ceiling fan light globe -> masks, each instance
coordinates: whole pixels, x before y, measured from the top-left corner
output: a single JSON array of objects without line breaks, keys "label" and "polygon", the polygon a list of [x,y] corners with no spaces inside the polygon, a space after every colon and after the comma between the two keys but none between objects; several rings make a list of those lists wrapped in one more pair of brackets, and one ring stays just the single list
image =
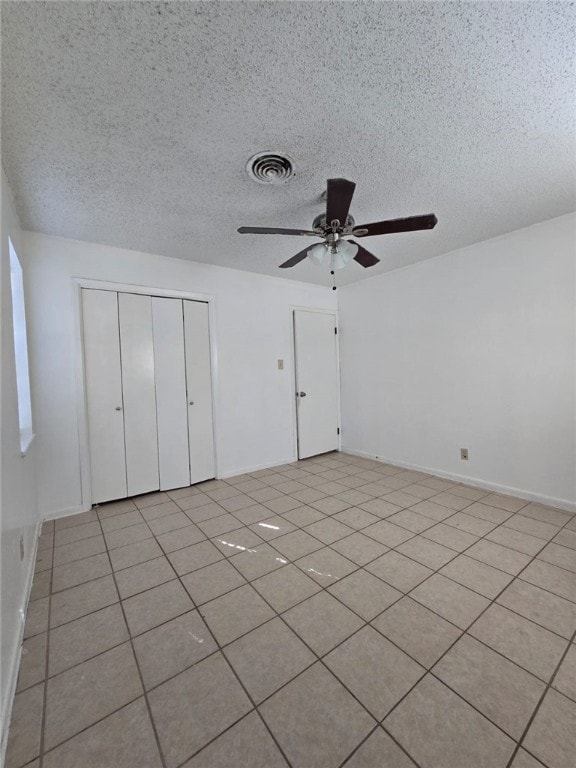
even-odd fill
[{"label": "ceiling fan light globe", "polygon": [[318,266],[322,264],[325,258],[327,253],[327,249],[325,243],[315,245],[308,250],[307,254],[311,261]]},{"label": "ceiling fan light globe", "polygon": [[344,268],[355,256],[358,250],[358,246],[345,240],[339,240],[336,253],[332,254],[332,268],[336,270]]}]

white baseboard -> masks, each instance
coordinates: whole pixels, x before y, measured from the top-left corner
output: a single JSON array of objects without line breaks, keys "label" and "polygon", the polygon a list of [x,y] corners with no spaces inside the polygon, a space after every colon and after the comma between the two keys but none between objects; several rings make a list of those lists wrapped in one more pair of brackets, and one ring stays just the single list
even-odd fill
[{"label": "white baseboard", "polygon": [[[0,766],[4,766],[9,729],[20,664],[24,629],[24,621],[20,620],[18,624],[18,635],[8,672],[9,682],[6,693],[6,698],[2,705],[3,719],[0,746]],[[33,549],[29,560],[24,592],[24,598],[20,607],[20,615],[26,617],[32,586],[38,546],[38,539],[40,534],[42,521],[38,519],[36,526]]]},{"label": "white baseboard", "polygon": [[225,479],[243,474],[247,474],[261,470],[296,462],[298,460],[294,455],[281,461],[270,463],[266,463],[242,468],[238,468],[231,471],[223,472],[219,474],[219,479]]},{"label": "white baseboard", "polygon": [[357,450],[343,446],[341,450],[345,453],[408,469],[419,471],[445,479],[479,488],[536,502],[548,506],[572,512],[576,512],[576,502],[537,493],[468,476],[444,471],[440,469],[427,467],[397,460],[389,457],[378,456],[372,453]]},{"label": "white baseboard", "polygon": [[90,511],[91,506],[85,506],[81,504],[79,505],[62,509],[45,513],[41,515],[42,521],[46,521],[53,520],[70,516],[78,514],[84,512]]}]

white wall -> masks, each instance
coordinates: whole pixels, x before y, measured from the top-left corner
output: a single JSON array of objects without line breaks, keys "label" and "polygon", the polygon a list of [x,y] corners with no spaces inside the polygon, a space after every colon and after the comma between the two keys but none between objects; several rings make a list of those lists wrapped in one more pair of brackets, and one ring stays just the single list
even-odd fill
[{"label": "white wall", "polygon": [[[78,509],[81,504],[81,483],[75,366],[76,361],[73,277],[215,295],[215,337],[218,359],[217,424],[218,468],[220,476],[227,476],[262,466],[295,460],[294,421],[294,381],[291,361],[292,345],[291,306],[335,309],[337,300],[329,288],[105,246],[24,232],[24,254],[30,299],[30,338],[38,454],[39,505],[42,515],[64,514]],[[279,357],[285,360],[285,370],[276,369]]]},{"label": "white wall", "polygon": [[[15,213],[11,191],[2,171],[1,185],[0,292],[1,321],[0,432],[0,530],[1,562],[1,598],[0,621],[1,629],[0,694],[1,718],[0,731],[4,748],[6,735],[5,729],[12,700],[19,658],[22,626],[20,612],[25,606],[29,591],[39,518],[36,499],[35,478],[35,442],[31,444],[26,455],[21,457],[12,315],[8,237],[21,257],[22,247],[20,224]],[[20,537],[24,541],[24,559],[20,557]]]},{"label": "white wall", "polygon": [[[576,216],[568,215],[340,289],[339,294],[342,389],[342,445],[346,449],[429,470],[464,477],[481,484],[572,509],[576,500],[575,407],[575,296]],[[469,462],[459,460],[459,448],[469,448]],[[385,253],[385,238],[379,244]]]}]

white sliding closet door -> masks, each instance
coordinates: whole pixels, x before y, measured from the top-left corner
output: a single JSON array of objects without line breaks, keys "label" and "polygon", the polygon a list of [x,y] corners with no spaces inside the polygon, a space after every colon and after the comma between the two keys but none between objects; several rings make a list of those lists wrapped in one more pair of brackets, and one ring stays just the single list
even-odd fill
[{"label": "white sliding closet door", "polygon": [[150,296],[120,293],[118,297],[120,332],[122,383],[124,399],[124,426],[125,434],[127,490],[129,496],[145,493],[159,488],[158,447],[156,412],[154,353],[152,323],[152,300]]},{"label": "white sliding closet door", "polygon": [[208,304],[202,302],[183,300],[186,372],[188,404],[188,422],[190,461],[190,483],[194,484],[215,476],[212,408],[210,350],[208,316]]},{"label": "white sliding closet door", "polygon": [[93,504],[123,497],[127,494],[123,413],[122,381],[121,377],[117,293],[99,290],[82,290],[82,302],[84,333],[84,353],[92,495]]},{"label": "white sliding closet door", "polygon": [[188,426],[185,361],[183,352],[184,348],[184,334],[182,301],[178,299],[152,297],[152,306],[155,368],[156,403],[158,427],[160,489],[165,490],[190,485],[190,463],[188,441]]}]

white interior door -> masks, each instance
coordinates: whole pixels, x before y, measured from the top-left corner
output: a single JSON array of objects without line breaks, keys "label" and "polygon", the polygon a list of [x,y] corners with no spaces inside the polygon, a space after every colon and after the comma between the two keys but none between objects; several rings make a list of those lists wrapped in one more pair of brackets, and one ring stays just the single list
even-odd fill
[{"label": "white interior door", "polygon": [[122,378],[126,456],[127,491],[129,496],[145,493],[159,488],[158,444],[155,391],[155,375],[152,318],[152,300],[150,296],[120,293],[118,297]]},{"label": "white interior door", "polygon": [[208,309],[208,303],[183,300],[186,373],[188,406],[188,422],[190,465],[190,483],[194,484],[214,477],[215,473],[212,410],[212,398]]},{"label": "white interior door", "polygon": [[190,468],[187,409],[186,376],[184,350],[183,301],[178,299],[152,297],[152,306],[155,370],[156,403],[158,430],[158,438],[160,489],[165,490],[186,486],[190,483]]},{"label": "white interior door", "polygon": [[335,315],[326,313],[298,310],[294,310],[295,359],[297,399],[298,454],[299,459],[339,449],[339,439],[338,379],[336,321]]},{"label": "white interior door", "polygon": [[118,302],[116,292],[87,289],[82,289],[82,300],[84,355],[92,495],[93,504],[127,496],[126,467],[124,434],[122,385],[119,337]]}]

